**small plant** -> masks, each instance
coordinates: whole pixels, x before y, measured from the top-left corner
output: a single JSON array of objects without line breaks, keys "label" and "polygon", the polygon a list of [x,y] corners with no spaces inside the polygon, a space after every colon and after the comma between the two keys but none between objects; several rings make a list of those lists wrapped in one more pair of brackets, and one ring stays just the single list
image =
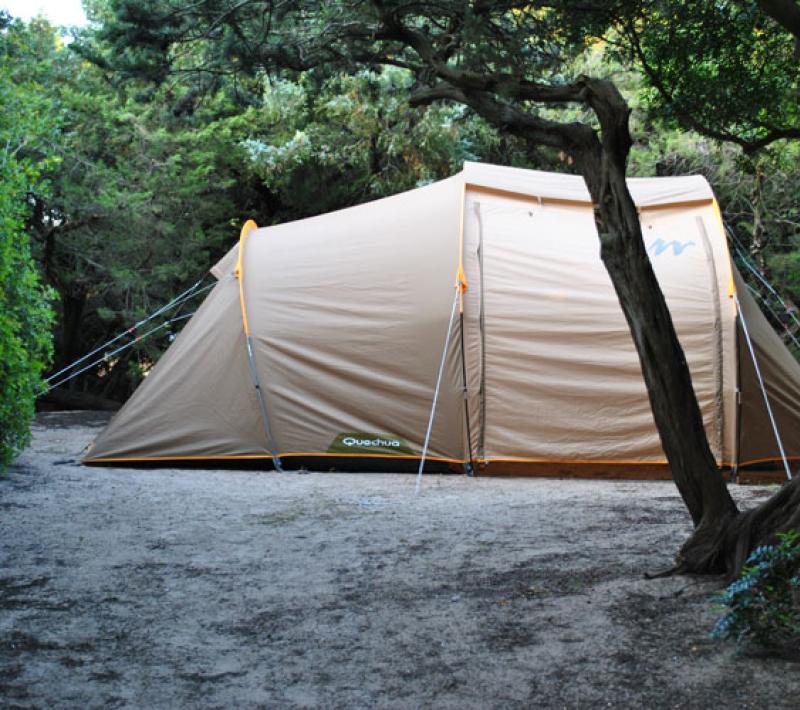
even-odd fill
[{"label": "small plant", "polygon": [[785,533],[778,533],[778,544],[758,546],[750,555],[740,577],[732,583],[717,598],[726,612],[715,625],[713,637],[734,640],[741,647],[752,641],[766,648],[787,647],[800,642],[800,532],[792,530]]}]

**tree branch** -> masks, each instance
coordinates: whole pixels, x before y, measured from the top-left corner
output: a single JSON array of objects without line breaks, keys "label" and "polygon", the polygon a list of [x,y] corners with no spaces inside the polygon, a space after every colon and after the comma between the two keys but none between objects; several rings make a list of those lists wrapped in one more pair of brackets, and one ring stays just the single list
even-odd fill
[{"label": "tree branch", "polygon": [[800,40],[800,4],[794,0],[756,0],[756,3],[761,11],[772,19],[796,38]]},{"label": "tree branch", "polygon": [[415,91],[410,98],[410,103],[415,106],[426,105],[438,100],[449,100],[467,105],[493,125],[538,144],[565,151],[574,157],[597,141],[597,135],[589,126],[579,123],[566,123],[548,120],[499,101],[487,92],[481,91],[470,91],[445,83]]},{"label": "tree branch", "polygon": [[520,77],[505,73],[493,73],[483,74],[455,68],[439,55],[429,37],[420,30],[410,28],[404,24],[397,10],[391,11],[387,9],[383,0],[373,0],[373,4],[378,8],[384,27],[380,38],[398,41],[412,48],[419,56],[423,63],[435,73],[437,77],[451,85],[467,91],[476,91],[490,93],[522,101],[527,100],[548,103],[584,103],[580,86],[570,84],[562,85],[543,84],[526,80]]}]

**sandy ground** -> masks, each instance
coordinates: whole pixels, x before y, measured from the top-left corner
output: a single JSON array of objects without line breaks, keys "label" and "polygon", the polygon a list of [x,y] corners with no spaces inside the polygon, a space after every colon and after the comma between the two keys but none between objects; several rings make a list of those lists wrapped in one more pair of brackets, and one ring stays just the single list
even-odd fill
[{"label": "sandy ground", "polygon": [[[32,447],[22,455],[0,487],[0,700],[2,707],[272,708],[317,707],[446,708],[671,707],[799,708],[798,662],[737,656],[729,645],[710,640],[712,584],[685,578],[645,581],[642,572],[665,568],[690,527],[672,483],[426,477],[422,497],[413,497],[414,476],[397,474],[281,474],[246,471],[86,468],[73,461],[102,425],[102,415],[40,414]],[[734,487],[737,498],[755,500],[767,494],[765,488]]]}]

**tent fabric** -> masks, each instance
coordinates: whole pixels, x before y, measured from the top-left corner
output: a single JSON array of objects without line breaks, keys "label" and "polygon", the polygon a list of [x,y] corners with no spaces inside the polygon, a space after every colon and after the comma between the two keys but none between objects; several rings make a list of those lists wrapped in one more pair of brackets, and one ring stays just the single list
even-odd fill
[{"label": "tent fabric", "polygon": [[[242,258],[242,292],[254,345],[254,358],[274,440],[281,457],[420,457],[459,268],[463,265],[467,288],[463,295],[463,340],[452,333],[428,455],[435,461],[655,466],[665,462],[631,337],[600,255],[589,195],[580,177],[469,163],[459,175],[418,189],[337,212],[249,232]],[[721,467],[749,458],[775,458],[774,437],[742,352],[733,294],[735,274],[713,194],[702,176],[631,179],[629,184],[640,213],[646,246],[685,351],[713,454]],[[86,462],[179,458],[270,458],[248,364],[236,267],[240,252],[238,243],[211,269],[219,284],[135,393],[91,447]],[[800,454],[800,368],[739,283],[739,295],[761,355],[782,427],[793,431],[784,441],[791,456]]]},{"label": "tent fabric", "polygon": [[186,326],[92,447],[88,459],[110,456],[126,459],[174,458],[198,459],[222,456],[256,456],[265,454],[264,437],[255,394],[250,378],[241,321],[238,284],[229,276],[218,283]]},{"label": "tent fabric", "polygon": [[[765,317],[741,277],[737,272],[736,277],[737,292],[746,324],[756,355],[771,407],[784,448],[789,458],[800,459],[800,365],[791,354]],[[740,465],[757,464],[780,459],[780,453],[751,355],[742,331],[740,331],[738,341],[741,385],[741,419],[739,449]]]},{"label": "tent fabric", "polygon": [[[484,443],[476,458],[543,461],[654,463],[665,460],[655,428],[637,354],[615,293],[601,259],[591,209],[574,205],[525,203],[516,198],[477,194],[468,196],[466,213],[467,279],[471,285],[466,311],[469,361],[472,365],[470,393],[479,393],[481,379],[485,384],[485,401],[472,397],[473,426]],[[715,264],[727,265],[724,243],[718,243],[714,265],[703,246],[704,234],[717,228],[711,203],[700,206],[659,210],[642,216],[644,237],[657,276],[672,311],[678,333],[686,351],[695,389],[715,456],[720,463],[730,463],[734,444],[735,402],[735,361],[719,358],[718,337],[728,353],[735,348],[735,313],[727,293],[728,272]]]},{"label": "tent fabric", "polygon": [[[422,444],[450,312],[458,254],[461,181],[450,179],[407,193],[330,214],[248,233],[243,264],[244,298],[253,339],[256,363],[273,435],[282,456],[327,453],[343,455],[351,451],[337,439],[357,440],[354,452],[416,456]],[[248,368],[237,283],[233,281],[224,311],[199,312],[92,448],[87,460],[184,456],[190,452],[182,443],[191,436],[182,434],[176,447],[167,440],[173,431],[196,424],[201,455],[218,457],[267,456],[267,446]],[[428,458],[462,459],[462,402],[460,361],[454,343],[448,354]],[[207,394],[228,386],[242,402],[243,436],[206,438],[217,419],[213,398],[205,397],[203,380],[214,377]],[[216,277],[229,280],[237,263],[238,245],[213,268]],[[199,401],[173,400],[173,389],[188,377]],[[391,442],[389,446],[374,445],[379,439]],[[226,374],[225,368],[235,363],[236,369]],[[202,322],[202,334],[193,334]]]}]

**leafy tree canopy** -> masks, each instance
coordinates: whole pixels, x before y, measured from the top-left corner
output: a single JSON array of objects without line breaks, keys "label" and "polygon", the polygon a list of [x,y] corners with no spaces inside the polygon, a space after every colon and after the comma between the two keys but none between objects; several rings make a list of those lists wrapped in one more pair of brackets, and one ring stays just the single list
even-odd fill
[{"label": "leafy tree canopy", "polygon": [[[612,36],[622,43],[623,54],[642,67],[644,76],[651,88],[648,101],[654,111],[687,127],[719,140],[734,142],[750,152],[778,140],[800,138],[800,6],[793,0],[708,2],[701,0],[664,1],[660,0],[623,2],[618,8]],[[780,11],[781,6],[789,11],[787,19]],[[793,21],[792,6],[797,19]]]}]

